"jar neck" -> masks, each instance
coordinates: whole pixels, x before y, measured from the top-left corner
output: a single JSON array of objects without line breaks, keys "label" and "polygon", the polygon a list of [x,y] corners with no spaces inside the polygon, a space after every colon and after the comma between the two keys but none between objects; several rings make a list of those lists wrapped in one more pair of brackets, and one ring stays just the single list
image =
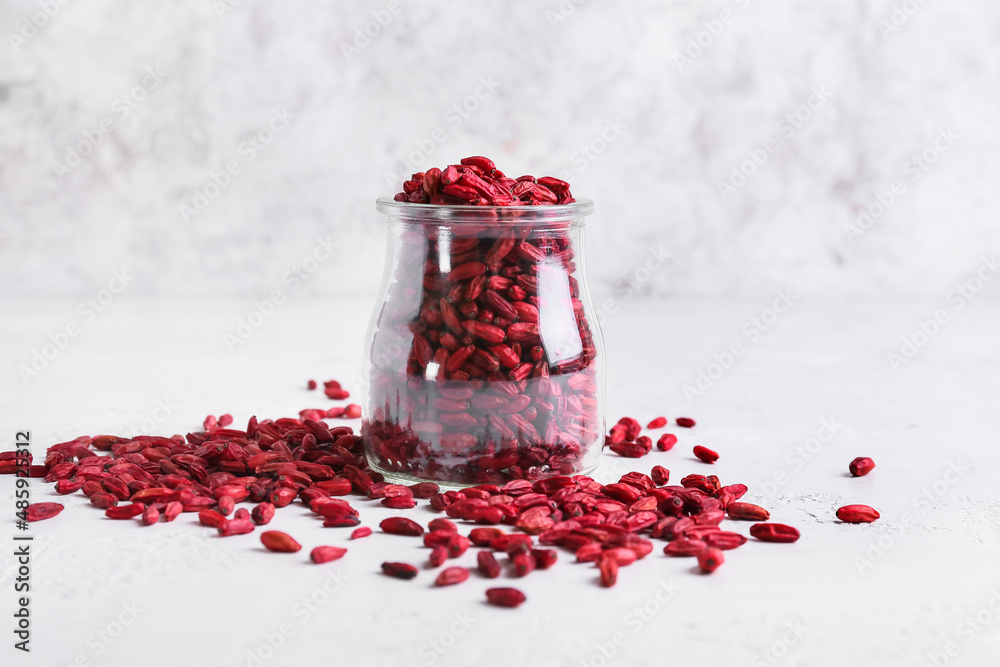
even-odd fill
[{"label": "jar neck", "polygon": [[378,198],[377,210],[387,216],[390,222],[409,225],[450,226],[459,227],[465,225],[488,225],[503,228],[527,227],[533,231],[564,230],[581,226],[585,217],[593,212],[593,202],[584,198],[571,204],[544,206],[514,206],[510,207],[488,206],[447,206],[398,202],[388,198]]}]

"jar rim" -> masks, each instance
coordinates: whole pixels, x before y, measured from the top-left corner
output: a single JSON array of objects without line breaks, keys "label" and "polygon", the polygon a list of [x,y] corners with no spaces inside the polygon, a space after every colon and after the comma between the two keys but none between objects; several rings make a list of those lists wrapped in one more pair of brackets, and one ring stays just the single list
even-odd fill
[{"label": "jar rim", "polygon": [[378,211],[391,217],[413,222],[431,224],[473,222],[488,221],[503,225],[521,225],[563,221],[580,220],[593,212],[594,206],[592,200],[580,198],[571,204],[530,206],[483,206],[420,204],[408,202],[400,202],[388,197],[379,197],[375,203]]}]

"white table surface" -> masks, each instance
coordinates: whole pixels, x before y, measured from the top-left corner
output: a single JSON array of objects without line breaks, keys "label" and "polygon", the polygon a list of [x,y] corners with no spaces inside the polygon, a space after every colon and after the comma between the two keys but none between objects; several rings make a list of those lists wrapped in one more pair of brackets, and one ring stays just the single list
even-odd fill
[{"label": "white table surface", "polygon": [[[58,499],[68,507],[58,518],[33,524],[32,654],[12,650],[13,574],[13,477],[0,476],[0,613],[4,617],[0,664],[192,666],[360,664],[379,665],[810,665],[924,665],[932,659],[967,666],[996,665],[1000,654],[1000,506],[996,429],[1000,391],[1000,306],[986,293],[957,311],[947,301],[833,302],[803,297],[755,342],[740,329],[767,308],[772,298],[725,301],[626,299],[604,325],[608,356],[608,417],[692,416],[699,421],[694,430],[674,429],[681,441],[673,451],[630,461],[607,454],[597,476],[607,482],[628,470],[667,465],[675,481],[694,471],[749,485],[747,500],[770,507],[774,520],[799,526],[803,538],[793,546],[752,542],[727,554],[727,562],[712,576],[697,575],[691,559],[667,559],[660,550],[622,571],[615,589],[601,589],[593,566],[575,564],[565,551],[555,568],[520,579],[485,580],[475,574],[463,585],[435,590],[430,570],[408,583],[377,574],[382,560],[427,563],[421,540],[378,533],[380,519],[398,513],[425,523],[437,515],[427,508],[395,513],[360,498],[354,502],[376,535],[350,543],[348,529],[325,529],[299,504],[279,511],[270,527],[288,531],[306,547],[297,555],[265,553],[256,535],[219,539],[187,513],[171,524],[142,527],[131,521],[108,521],[79,494]],[[198,429],[205,414],[232,413],[240,425],[250,416],[294,416],[300,408],[333,404],[303,387],[308,378],[349,380],[360,371],[359,355],[370,304],[365,300],[310,300],[302,294],[285,304],[233,353],[222,339],[252,307],[252,298],[215,301],[146,298],[124,292],[25,387],[15,369],[69,321],[80,321],[76,301],[4,300],[0,322],[3,381],[0,385],[0,449],[11,449],[15,430],[31,429],[37,459],[48,445],[77,435],[124,432],[154,415],[158,400],[171,409],[154,431],[166,435]],[[895,371],[886,357],[941,307],[951,318],[910,363]],[[681,389],[735,340],[747,350],[703,395],[690,402]],[[529,596],[518,611],[485,606],[485,588],[513,584]],[[846,503],[870,503],[882,512],[873,525],[840,525],[833,511]],[[348,546],[344,559],[320,567],[307,562],[308,549],[321,543]],[[846,464],[858,455],[872,456],[879,467],[866,478],[850,479]],[[826,423],[836,424],[835,433],[799,463],[794,459]],[[690,456],[694,443],[715,448],[722,457],[711,469]],[[50,485],[35,482],[33,500],[57,500]],[[765,483],[786,472],[786,482],[766,493]],[[475,548],[458,562],[474,566]],[[270,636],[280,647],[260,652]]]}]

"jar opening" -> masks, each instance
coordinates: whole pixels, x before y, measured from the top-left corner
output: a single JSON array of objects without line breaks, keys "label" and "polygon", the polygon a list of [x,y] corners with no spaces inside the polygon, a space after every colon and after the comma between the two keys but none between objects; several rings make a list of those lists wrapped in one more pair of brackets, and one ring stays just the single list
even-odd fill
[{"label": "jar opening", "polygon": [[593,202],[588,199],[577,199],[574,203],[561,205],[531,206],[474,206],[419,204],[397,201],[387,197],[377,198],[377,210],[391,218],[414,223],[432,224],[477,223],[490,222],[504,226],[533,225],[544,223],[566,221],[579,221],[593,212]]}]

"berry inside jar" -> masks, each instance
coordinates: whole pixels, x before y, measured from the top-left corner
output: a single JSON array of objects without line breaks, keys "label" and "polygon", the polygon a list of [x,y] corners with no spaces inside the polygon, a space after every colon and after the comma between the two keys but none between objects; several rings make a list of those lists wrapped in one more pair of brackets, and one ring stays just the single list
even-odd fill
[{"label": "berry inside jar", "polygon": [[469,157],[458,164],[415,174],[393,200],[379,199],[378,207],[389,219],[389,240],[383,289],[371,321],[366,352],[367,393],[361,430],[370,465],[390,476],[431,480],[460,486],[586,473],[596,465],[603,439],[603,346],[593,318],[582,257],[583,219],[593,208],[590,201],[573,199],[568,183],[555,178],[507,177],[486,157]]}]

